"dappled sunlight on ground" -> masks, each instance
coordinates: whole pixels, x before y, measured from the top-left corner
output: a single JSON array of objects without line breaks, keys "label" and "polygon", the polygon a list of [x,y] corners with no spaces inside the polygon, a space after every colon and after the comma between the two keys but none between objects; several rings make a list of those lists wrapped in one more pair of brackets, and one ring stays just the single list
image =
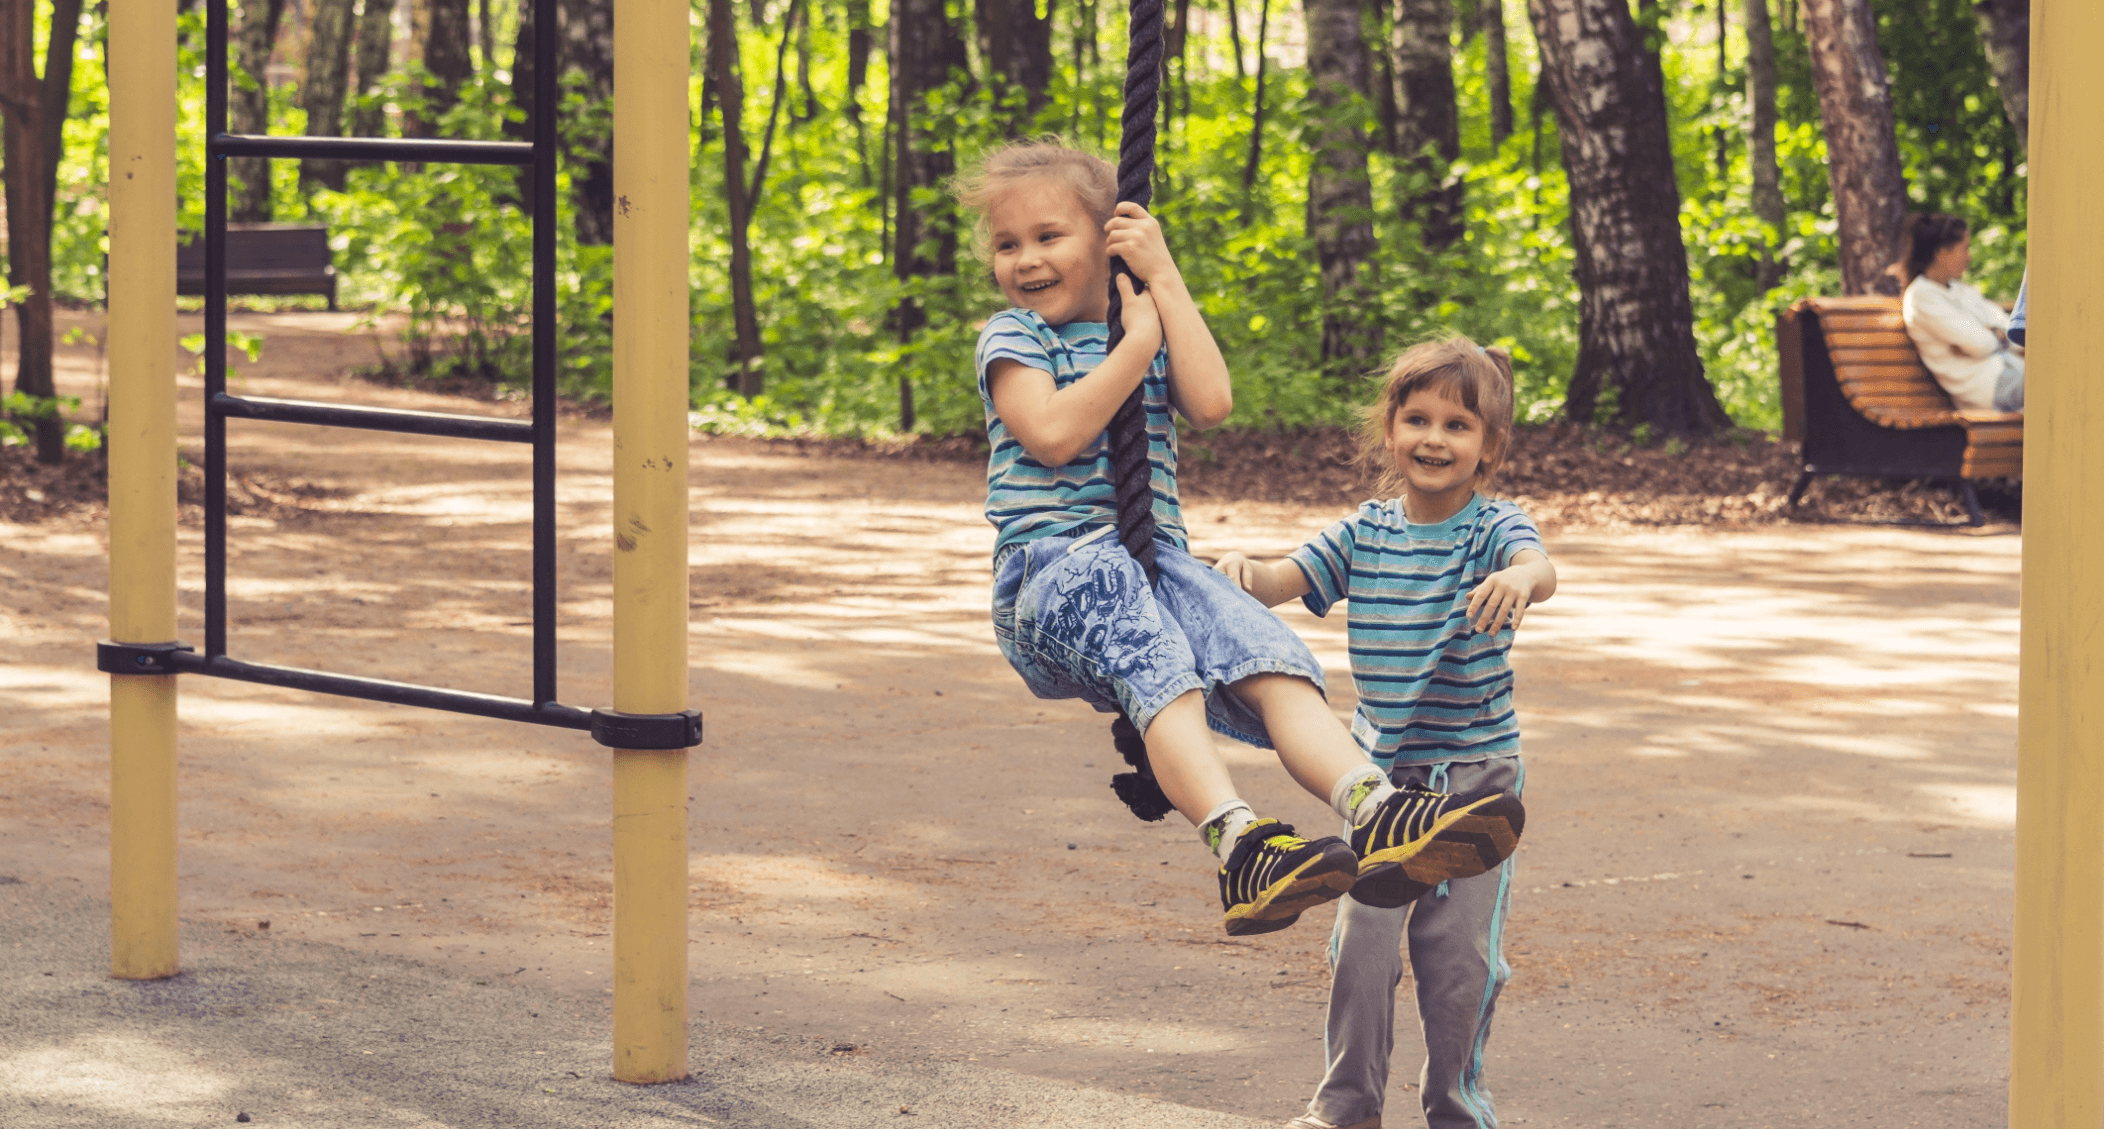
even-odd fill
[{"label": "dappled sunlight on ground", "polygon": [[[1998,1117],[2004,1063],[2015,734],[2017,538],[1828,527],[1565,535],[1551,544],[1563,585],[1527,618],[1516,652],[1531,817],[1515,871],[1511,982],[1490,1053],[1502,1113],[1532,1125],[1804,1123],[1879,1113],[1954,1129]],[[711,1020],[918,1052],[1280,1119],[1296,1111],[1319,1073],[1329,911],[1272,936],[1235,941],[1220,934],[1210,859],[1181,821],[1139,825],[1111,798],[1107,717],[1027,695],[995,650],[986,617],[992,532],[981,516],[978,466],[799,455],[742,440],[698,440],[693,449],[690,687],[709,737],[690,759],[693,1006]],[[611,973],[607,754],[581,735],[192,677],[181,700],[181,912],[258,941],[286,935],[534,981],[599,1007]],[[238,459],[320,493],[234,522],[230,596],[236,657],[522,696],[530,680],[528,513],[522,449],[235,424]],[[92,640],[105,633],[102,529],[92,524],[0,527],[0,630],[16,643],[0,679],[0,871],[106,889],[106,679],[92,670]],[[587,707],[610,701],[607,427],[576,417],[562,423],[562,700]],[[1190,506],[1195,553],[1284,554],[1349,508],[1206,501]],[[73,1082],[20,1055],[0,1061],[0,1085],[123,1086],[169,1072],[206,1087],[214,1076],[155,1053],[87,1048]],[[1252,802],[1310,831],[1335,822],[1258,749],[1223,747]],[[1296,605],[1279,609],[1323,660],[1340,715],[1352,706],[1342,612],[1320,621]],[[444,397],[258,371],[255,392],[446,407]],[[201,549],[194,513],[180,531],[181,632],[200,641]],[[1392,1102],[1416,1073],[1413,1023],[1404,1007]]]}]

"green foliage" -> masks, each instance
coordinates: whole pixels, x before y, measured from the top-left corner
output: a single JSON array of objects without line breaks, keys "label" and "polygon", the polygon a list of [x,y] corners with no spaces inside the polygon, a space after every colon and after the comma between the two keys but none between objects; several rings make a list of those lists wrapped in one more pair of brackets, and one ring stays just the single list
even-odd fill
[{"label": "green foliage", "polygon": [[[749,402],[724,387],[733,343],[722,130],[704,90],[698,30],[692,84],[692,392],[697,427],[746,434],[882,434],[897,429],[901,383],[911,390],[922,432],[975,432],[982,422],[970,358],[980,324],[1003,303],[969,250],[968,223],[943,191],[920,191],[932,239],[958,241],[955,274],[902,281],[894,276],[884,53],[874,53],[851,115],[844,6],[812,0],[810,83],[816,101],[805,104],[792,53],[784,92],[774,89],[782,10],[740,34],[750,178],[775,98],[786,98],[750,234],[767,392]],[[1218,0],[1195,0],[1212,18],[1197,25],[1171,88],[1154,203],[1191,289],[1235,368],[1238,426],[1344,423],[1369,392],[1370,377],[1324,378],[1318,362],[1323,300],[1305,220],[1310,134],[1318,124],[1302,68],[1278,63],[1299,28],[1293,6],[1274,1],[1261,168],[1251,188],[1242,186],[1254,107],[1254,5],[1241,1],[1247,76],[1237,77]],[[1778,15],[1779,163],[1788,216],[1781,232],[1766,232],[1750,211],[1744,42],[1735,1],[1720,74],[1714,1],[1666,0],[1656,8],[1699,347],[1709,376],[1737,423],[1767,429],[1779,425],[1772,319],[1796,297],[1838,290],[1824,144],[1803,34]],[[1553,113],[1534,123],[1536,58],[1524,2],[1504,0],[1516,132],[1492,147],[1483,36],[1454,37],[1463,152],[1445,174],[1463,187],[1466,236],[1436,254],[1399,217],[1396,161],[1372,154],[1378,315],[1391,352],[1432,334],[1459,332],[1513,351],[1523,419],[1557,415],[1577,350],[1578,297]],[[302,193],[294,161],[272,163],[277,217],[330,225],[345,302],[407,317],[401,371],[418,379],[464,377],[523,385],[529,371],[530,229],[511,169],[455,166],[353,168],[345,191]],[[1967,0],[1875,0],[1891,74],[1901,152],[1916,203],[1966,215],[1975,229],[1975,280],[1992,295],[2010,297],[2023,268],[2023,155],[1994,94]],[[56,287],[71,300],[99,302],[106,245],[107,105],[104,16],[92,8],[81,42],[54,232]],[[1083,28],[1080,5],[1056,5],[1055,78],[1035,126],[1105,152],[1115,142],[1125,26],[1115,4]],[[602,398],[611,392],[611,249],[576,242],[565,168],[558,244],[561,386],[571,396]],[[962,76],[913,109],[918,130],[963,166],[1004,138],[1017,96]],[[202,226],[203,19],[195,8],[181,15],[178,96],[180,224]],[[497,139],[511,110],[508,73],[485,65],[440,126],[445,135]],[[366,99],[397,114],[417,110],[417,67],[405,66]],[[563,121],[571,140],[608,127],[606,113],[570,93]],[[273,132],[306,128],[293,85],[271,89]],[[893,311],[909,297],[927,313],[925,328],[901,343]],[[1762,293],[1756,271],[1768,247],[1788,263],[1780,285]]]}]

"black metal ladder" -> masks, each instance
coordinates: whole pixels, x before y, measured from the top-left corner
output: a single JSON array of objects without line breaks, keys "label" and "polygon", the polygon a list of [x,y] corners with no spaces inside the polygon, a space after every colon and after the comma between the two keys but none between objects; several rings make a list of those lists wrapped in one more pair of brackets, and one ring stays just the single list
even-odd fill
[{"label": "black metal ladder", "polygon": [[[699,712],[638,716],[565,705],[557,701],[555,453],[556,250],[557,80],[556,0],[534,0],[534,105],[532,142],[249,135],[228,133],[228,0],[207,0],[207,80],[204,338],[205,384],[205,645],[203,654],[184,644],[99,644],[98,668],[125,674],[195,673],[256,683],[591,732],[603,746],[633,749],[687,749],[702,740]],[[226,653],[226,421],[229,417],[526,444],[533,448],[533,694],[528,700],[239,660]],[[532,422],[237,395],[225,391],[227,157],[482,164],[530,168],[532,181]]]}]

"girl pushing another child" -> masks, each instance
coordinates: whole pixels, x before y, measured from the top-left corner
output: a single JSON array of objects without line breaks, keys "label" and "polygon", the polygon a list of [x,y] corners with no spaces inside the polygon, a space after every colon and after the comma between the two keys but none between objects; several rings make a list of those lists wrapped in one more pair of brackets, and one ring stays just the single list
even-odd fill
[{"label": "girl pushing another child", "polygon": [[[1398,788],[1519,795],[1525,776],[1512,700],[1511,641],[1529,606],[1553,595],[1557,576],[1532,522],[1516,506],[1479,495],[1509,448],[1513,418],[1511,369],[1506,354],[1458,338],[1415,346],[1398,358],[1368,419],[1361,449],[1401,497],[1366,503],[1281,562],[1261,563],[1226,553],[1215,567],[1269,607],[1298,596],[1318,616],[1347,600],[1349,648],[1360,701],[1351,732]],[[1510,866],[1407,891],[1401,902],[1342,905],[1331,947],[1333,979],[1326,1033],[1327,1072],[1307,1114],[1292,1121],[1289,1129],[1380,1129],[1405,934],[1427,1052],[1420,1083],[1424,1115],[1431,1129],[1487,1129],[1497,1124],[1481,1073],[1495,999],[1510,973],[1501,950],[1509,902]]]},{"label": "girl pushing another child", "polygon": [[[1243,936],[1286,928],[1306,909],[1349,892],[1367,905],[1396,907],[1427,887],[1491,870],[1515,848],[1525,817],[1513,786],[1474,787],[1454,792],[1396,788],[1328,710],[1321,668],[1295,633],[1231,580],[1188,555],[1176,481],[1175,413],[1202,429],[1225,421],[1233,405],[1229,369],[1179,274],[1157,222],[1136,204],[1116,202],[1114,169],[1101,159],[1049,141],[998,150],[958,184],[961,202],[978,214],[980,242],[1010,308],[991,318],[980,335],[975,365],[990,443],[987,517],[997,528],[993,617],[999,646],[1030,689],[1042,698],[1078,698],[1128,719],[1143,737],[1154,780],[1216,855],[1226,932]],[[1106,427],[1136,386],[1143,391],[1160,578],[1155,586],[1114,535],[1115,500]],[[1260,817],[1238,795],[1210,730],[1276,751],[1288,774],[1347,821],[1349,837],[1303,838],[1275,818]],[[1106,324],[1114,255],[1121,256],[1146,289],[1118,278],[1125,337],[1112,351]]]}]

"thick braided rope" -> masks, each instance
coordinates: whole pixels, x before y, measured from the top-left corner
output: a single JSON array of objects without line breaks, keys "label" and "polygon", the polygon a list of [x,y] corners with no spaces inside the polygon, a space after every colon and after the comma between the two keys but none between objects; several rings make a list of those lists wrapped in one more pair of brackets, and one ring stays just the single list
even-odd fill
[{"label": "thick braided rope", "polygon": [[[1118,200],[1145,206],[1151,202],[1157,106],[1163,50],[1163,0],[1129,0],[1130,33],[1118,173]],[[1153,584],[1159,576],[1155,560],[1152,482],[1142,390],[1137,387],[1113,416],[1109,429],[1119,539]],[[1113,257],[1108,319],[1108,345],[1113,351],[1123,338],[1122,302],[1115,279],[1132,274],[1122,258]],[[1134,291],[1144,290],[1144,283],[1134,276]]]},{"label": "thick braided rope", "polygon": [[[1118,174],[1118,199],[1145,206],[1151,202],[1157,104],[1163,51],[1163,0],[1129,0],[1130,34]],[[1150,586],[1158,580],[1151,472],[1143,390],[1137,387],[1111,418],[1109,437],[1120,543],[1142,568]],[[1149,765],[1142,733],[1122,714],[1112,727],[1114,743],[1123,760],[1135,771],[1114,775],[1111,786],[1138,818],[1158,822],[1172,809]],[[1108,316],[1108,345],[1114,350],[1124,337],[1117,277],[1132,274],[1121,258],[1113,257]],[[1134,276],[1135,293],[1144,289],[1144,283]]]}]

